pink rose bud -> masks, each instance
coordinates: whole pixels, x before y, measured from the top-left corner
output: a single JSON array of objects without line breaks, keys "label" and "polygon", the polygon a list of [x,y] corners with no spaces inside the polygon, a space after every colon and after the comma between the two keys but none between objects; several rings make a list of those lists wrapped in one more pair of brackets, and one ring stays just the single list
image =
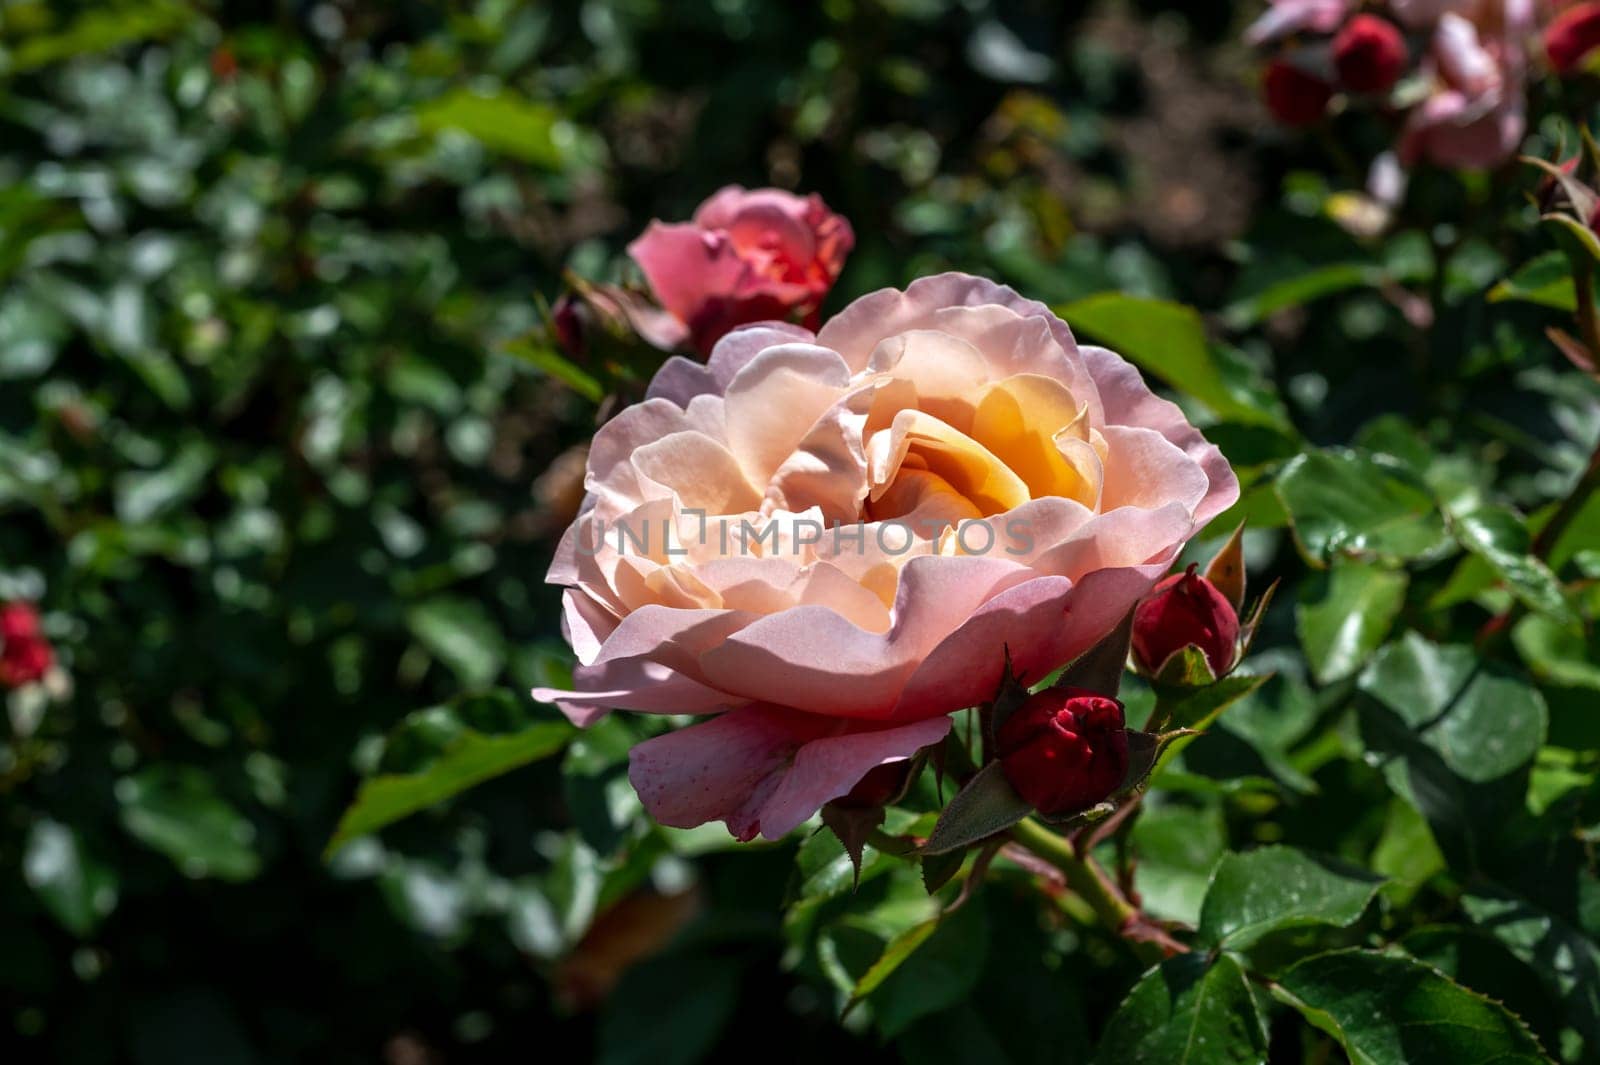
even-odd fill
[{"label": "pink rose bud", "polygon": [[1341,83],[1348,90],[1360,93],[1385,93],[1396,83],[1404,70],[1408,59],[1406,42],[1396,26],[1383,18],[1366,14],[1359,14],[1352,18],[1335,37],[1332,44],[1333,61]]},{"label": "pink rose bud", "polygon": [[1082,688],[1051,688],[1033,694],[1003,722],[996,737],[996,750],[1005,776],[1021,798],[1046,815],[1068,814],[1087,809],[1115,792],[1125,780],[1129,758],[1123,706],[1119,701]]},{"label": "pink rose bud", "polygon": [[1162,581],[1136,611],[1132,639],[1133,654],[1142,671],[1151,675],[1158,673],[1168,658],[1190,645],[1198,647],[1204,654],[1214,675],[1220,677],[1235,665],[1240,626],[1236,611],[1225,595],[1209,580],[1198,574],[1192,564],[1185,573],[1173,575]]},{"label": "pink rose bud", "polygon": [[1600,2],[1579,3],[1563,11],[1553,19],[1544,32],[1544,44],[1552,66],[1558,74],[1567,74],[1577,70],[1600,43]]},{"label": "pink rose bud", "polygon": [[38,612],[30,603],[11,603],[0,607],[0,686],[15,688],[40,680],[53,665],[53,652],[40,627]]},{"label": "pink rose bud", "polygon": [[1321,119],[1332,94],[1332,87],[1326,82],[1284,60],[1275,60],[1268,64],[1263,77],[1263,91],[1266,105],[1276,120],[1286,126],[1297,127],[1312,125]]},{"label": "pink rose bud", "polygon": [[661,305],[687,327],[692,345],[704,354],[732,328],[754,322],[812,317],[838,277],[855,240],[849,223],[814,195],[803,197],[778,189],[749,190],[728,185],[699,206],[691,223],[667,224],[655,220],[628,248]]}]

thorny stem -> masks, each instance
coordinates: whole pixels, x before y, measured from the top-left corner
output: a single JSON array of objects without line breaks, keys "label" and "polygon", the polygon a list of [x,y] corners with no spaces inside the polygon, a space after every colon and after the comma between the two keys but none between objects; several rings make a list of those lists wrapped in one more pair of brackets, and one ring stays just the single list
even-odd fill
[{"label": "thorny stem", "polygon": [[[1142,913],[1125,899],[1093,860],[1077,854],[1068,840],[1032,818],[1025,818],[1010,830],[1013,841],[1061,871],[1068,888],[1088,905],[1106,929],[1121,937],[1130,926],[1139,924],[1143,919]],[[1154,964],[1163,960],[1166,953],[1159,944],[1145,940],[1128,939],[1129,946],[1143,963]]]},{"label": "thorny stem", "polygon": [[1567,528],[1587,503],[1589,499],[1600,486],[1600,442],[1591,455],[1587,467],[1570,493],[1560,504],[1532,543],[1532,554],[1546,561]]}]

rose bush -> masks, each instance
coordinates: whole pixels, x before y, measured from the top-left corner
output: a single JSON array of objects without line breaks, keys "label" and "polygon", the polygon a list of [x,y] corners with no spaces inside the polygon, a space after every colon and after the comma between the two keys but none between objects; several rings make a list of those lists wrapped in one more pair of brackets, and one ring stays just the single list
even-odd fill
[{"label": "rose bush", "polygon": [[1154,397],[1135,368],[1109,350],[1078,345],[1066,325],[1041,305],[981,278],[947,273],[864,296],[813,334],[795,326],[760,325],[737,330],[719,342],[706,366],[675,358],[657,373],[645,402],[623,412],[596,435],[589,459],[585,510],[563,541],[548,579],[565,587],[565,628],[579,659],[574,691],[539,690],[582,725],[613,709],[721,716],[641,744],[632,753],[631,780],[653,815],[674,827],[721,820],[740,838],[782,836],[882,763],[908,757],[946,735],[950,714],[992,696],[1005,665],[1036,679],[1084,651],[1110,630],[1166,571],[1187,540],[1239,494],[1230,466],[1171,402]]}]

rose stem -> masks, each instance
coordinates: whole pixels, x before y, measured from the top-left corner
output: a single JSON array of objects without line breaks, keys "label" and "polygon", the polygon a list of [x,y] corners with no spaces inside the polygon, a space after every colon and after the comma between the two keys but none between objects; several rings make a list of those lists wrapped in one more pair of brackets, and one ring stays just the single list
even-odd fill
[{"label": "rose stem", "polygon": [[[1122,938],[1126,929],[1141,922],[1142,914],[1118,893],[1105,874],[1092,859],[1079,857],[1066,839],[1033,818],[1024,818],[1009,831],[1015,842],[1056,868],[1063,874],[1068,888],[1088,905],[1107,929]],[[1128,944],[1141,961],[1152,964],[1161,962],[1167,954],[1157,943],[1127,938]]]}]

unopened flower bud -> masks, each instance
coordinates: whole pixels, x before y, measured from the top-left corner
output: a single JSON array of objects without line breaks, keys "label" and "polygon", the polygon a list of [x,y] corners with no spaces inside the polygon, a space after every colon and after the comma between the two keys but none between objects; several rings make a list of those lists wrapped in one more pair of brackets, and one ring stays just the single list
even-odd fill
[{"label": "unopened flower bud", "polygon": [[1267,107],[1277,121],[1287,126],[1296,127],[1312,125],[1321,119],[1332,94],[1332,87],[1321,79],[1284,60],[1273,60],[1266,68],[1263,78],[1263,92]]},{"label": "unopened flower bud", "polygon": [[1125,780],[1129,758],[1123,706],[1118,700],[1081,688],[1053,688],[1034,693],[1004,721],[996,735],[996,750],[1006,779],[1023,799],[1045,815],[1063,815],[1086,810],[1115,792]]},{"label": "unopened flower bud", "polygon": [[1544,31],[1544,44],[1553,69],[1563,75],[1576,71],[1600,43],[1600,1],[1577,4],[1563,11],[1552,20]]},{"label": "unopened flower bud", "polygon": [[1383,93],[1392,88],[1404,71],[1408,57],[1406,42],[1398,28],[1391,22],[1373,15],[1359,14],[1349,20],[1332,41],[1333,62],[1341,83],[1348,90],[1359,93]]},{"label": "unopened flower bud", "polygon": [[1150,675],[1158,674],[1167,659],[1191,645],[1198,647],[1205,656],[1213,674],[1220,678],[1235,666],[1240,625],[1236,611],[1225,595],[1208,579],[1198,574],[1192,564],[1186,572],[1165,578],[1137,609],[1133,625],[1132,646],[1134,657],[1141,670]]}]

